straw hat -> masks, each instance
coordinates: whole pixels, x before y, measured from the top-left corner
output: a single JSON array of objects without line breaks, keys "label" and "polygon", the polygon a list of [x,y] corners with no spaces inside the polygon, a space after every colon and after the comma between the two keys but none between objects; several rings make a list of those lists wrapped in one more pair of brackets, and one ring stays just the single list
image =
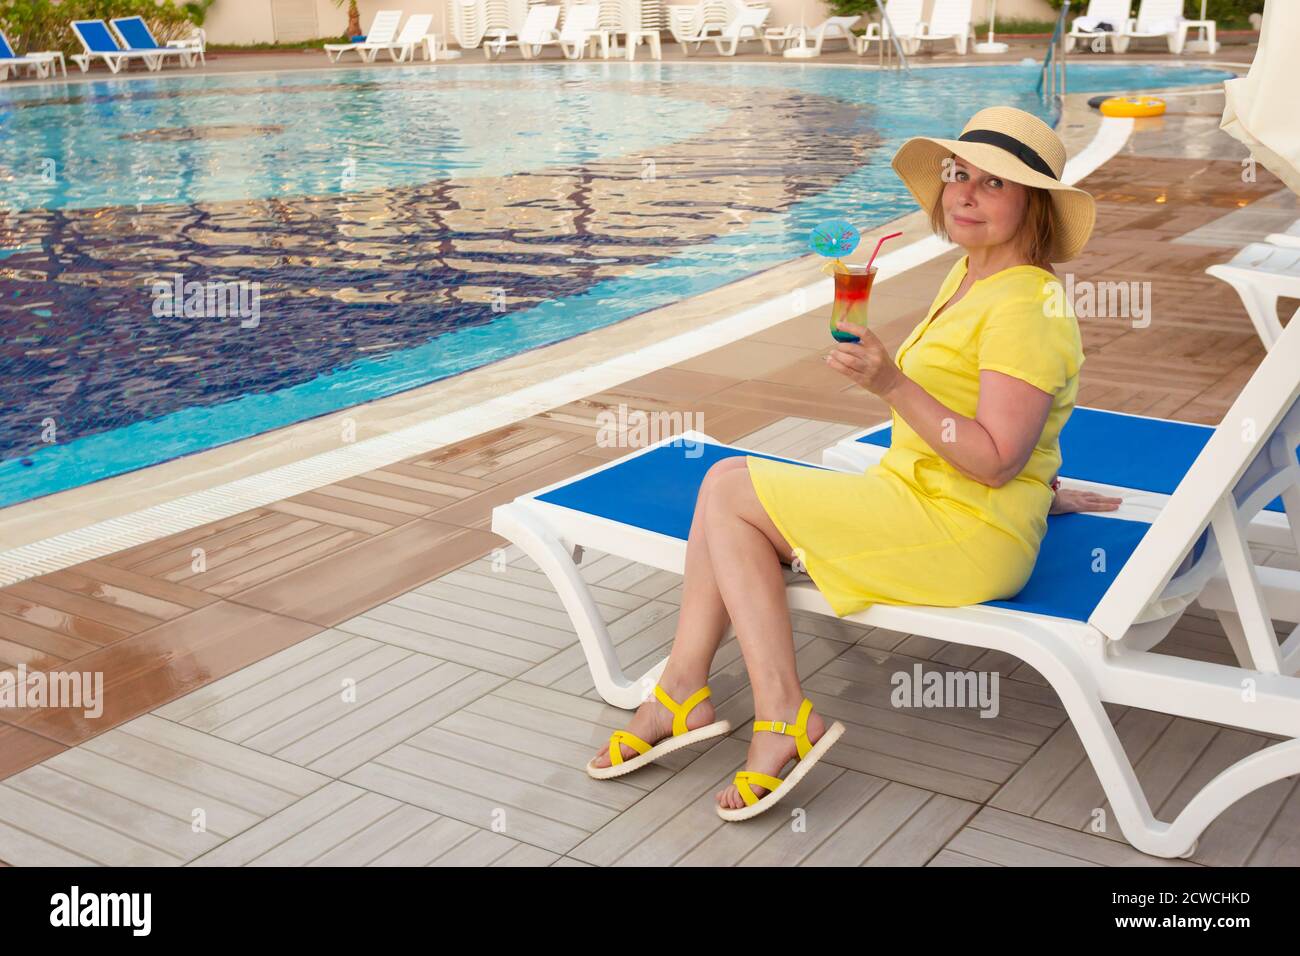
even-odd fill
[{"label": "straw hat", "polygon": [[904,142],[895,155],[891,165],[925,211],[932,209],[943,187],[944,159],[953,155],[1003,179],[1050,191],[1054,238],[1050,260],[1057,263],[1075,258],[1089,239],[1095,220],[1095,203],[1090,193],[1064,184],[1059,180],[1066,161],[1066,150],[1058,134],[1045,123],[1028,112],[1008,107],[991,107],[975,113],[956,140],[915,137]]}]

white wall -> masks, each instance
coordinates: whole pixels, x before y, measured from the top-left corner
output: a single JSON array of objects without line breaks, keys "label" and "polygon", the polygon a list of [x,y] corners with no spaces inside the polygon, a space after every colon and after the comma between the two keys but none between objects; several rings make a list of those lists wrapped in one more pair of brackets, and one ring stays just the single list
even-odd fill
[{"label": "white wall", "polygon": [[[216,0],[209,9],[205,23],[210,42],[240,44],[267,43],[275,41],[271,0]],[[446,7],[442,0],[359,0],[363,30],[368,26],[376,11],[382,8],[401,8],[407,13],[430,13],[434,15],[434,31],[441,32]],[[802,6],[807,23],[817,23],[830,13],[827,7],[821,0],[768,0],[773,11],[771,21],[773,25],[800,22]],[[998,18],[1028,18],[1042,20],[1052,19],[1056,14],[1045,0],[997,0]],[[346,5],[337,8],[331,0],[315,0],[318,36],[339,36],[346,29]],[[974,20],[979,23],[987,18],[987,0],[973,0]],[[927,14],[932,0],[927,0]]]}]

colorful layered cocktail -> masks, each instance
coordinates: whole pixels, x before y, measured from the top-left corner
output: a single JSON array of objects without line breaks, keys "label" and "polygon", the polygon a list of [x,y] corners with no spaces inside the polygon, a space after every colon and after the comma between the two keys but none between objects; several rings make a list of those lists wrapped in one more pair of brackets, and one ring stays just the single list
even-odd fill
[{"label": "colorful layered cocktail", "polygon": [[837,324],[840,320],[866,327],[868,318],[868,304],[871,288],[877,271],[876,267],[865,264],[837,263],[834,273],[835,290],[830,323],[831,335],[839,342],[860,342],[858,336],[838,328]]}]

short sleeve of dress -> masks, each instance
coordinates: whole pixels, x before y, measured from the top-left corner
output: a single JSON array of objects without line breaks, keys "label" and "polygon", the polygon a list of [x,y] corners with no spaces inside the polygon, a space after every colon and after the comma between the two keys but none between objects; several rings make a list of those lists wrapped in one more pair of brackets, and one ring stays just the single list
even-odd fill
[{"label": "short sleeve of dress", "polygon": [[1079,371],[1083,358],[1077,323],[1059,282],[1040,276],[1028,278],[1021,276],[1008,283],[1005,294],[1001,295],[982,326],[978,342],[978,369],[995,371],[1023,380],[1049,394],[1055,394]]}]

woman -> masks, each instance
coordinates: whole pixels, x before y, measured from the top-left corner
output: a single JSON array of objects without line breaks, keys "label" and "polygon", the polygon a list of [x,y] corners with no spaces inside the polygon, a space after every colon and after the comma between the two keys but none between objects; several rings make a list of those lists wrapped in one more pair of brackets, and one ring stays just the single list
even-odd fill
[{"label": "woman", "polygon": [[[728,457],[711,468],[700,488],[688,542],[682,605],[675,642],[654,695],[589,765],[589,774],[603,778],[628,772],[688,743],[730,731],[727,721],[716,722],[705,681],[729,620],[734,625],[752,683],[756,720],[745,769],[715,799],[723,819],[741,819],[765,811],[788,792],[844,731],[838,721],[828,728],[800,688],[781,564],[803,567],[839,617],[860,611],[875,603],[962,606],[1016,595],[1030,576],[1050,512],[1115,509],[1120,499],[1057,489],[1058,434],[1073,408],[1083,356],[1076,318],[1051,291],[1051,263],[1075,258],[1090,234],[1096,213],[1091,195],[1060,183],[1066,150],[1053,130],[1033,115],[1009,107],[977,112],[956,141],[914,137],[899,148],[892,165],[939,232],[968,253],[950,271],[924,320],[908,336],[893,359],[869,329],[841,323],[860,343],[840,344],[827,357],[828,366],[889,403],[893,412],[892,443],[882,460],[859,475],[814,469],[752,456]],[[784,781],[777,775],[793,757],[799,761]]]}]

